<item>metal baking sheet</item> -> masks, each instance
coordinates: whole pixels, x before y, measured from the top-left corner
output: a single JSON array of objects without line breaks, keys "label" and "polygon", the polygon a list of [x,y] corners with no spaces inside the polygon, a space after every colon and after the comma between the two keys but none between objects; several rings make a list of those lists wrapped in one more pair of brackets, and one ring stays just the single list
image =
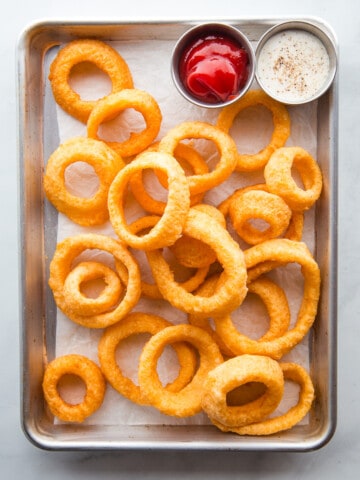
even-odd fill
[{"label": "metal baking sheet", "polygon": [[[299,425],[283,433],[266,437],[249,437],[223,433],[209,425],[168,426],[158,425],[85,425],[59,424],[48,414],[42,394],[41,384],[46,362],[54,355],[56,310],[47,286],[47,268],[56,235],[57,217],[45,203],[42,182],[45,160],[60,142],[55,120],[55,107],[47,86],[47,57],[52,48],[77,38],[96,38],[106,41],[138,41],[160,40],[174,43],[181,34],[200,21],[152,22],[141,23],[104,20],[100,22],[43,21],[29,26],[20,35],[18,48],[19,164],[20,280],[21,302],[20,314],[21,328],[21,414],[24,433],[37,447],[53,450],[119,450],[124,449],[167,450],[224,450],[245,451],[258,450],[287,451],[306,451],[318,449],[330,441],[336,426],[336,363],[337,281],[337,142],[338,120],[337,75],[329,91],[317,102],[317,158],[324,176],[324,190],[316,208],[315,255],[322,272],[322,289],[318,315],[312,331],[310,347],[310,369],[316,391],[316,398],[306,425]],[[286,18],[223,19],[240,28],[254,44],[267,29]],[[300,18],[319,24],[337,42],[330,27],[319,18]]]}]

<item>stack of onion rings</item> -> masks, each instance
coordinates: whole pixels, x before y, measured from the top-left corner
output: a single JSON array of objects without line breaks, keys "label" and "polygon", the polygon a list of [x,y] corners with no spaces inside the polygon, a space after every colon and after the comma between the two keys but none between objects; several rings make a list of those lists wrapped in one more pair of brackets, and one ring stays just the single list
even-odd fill
[{"label": "stack of onion rings", "polygon": [[[58,244],[54,255],[50,264],[50,272],[49,285],[53,292],[54,298],[57,305],[71,320],[78,324],[92,328],[103,328],[115,323],[129,313],[139,300],[141,293],[141,284],[140,271],[138,265],[133,257],[124,245],[112,238],[102,235],[89,233],[67,238]],[[65,288],[66,279],[71,272],[73,267],[73,263],[80,254],[91,249],[95,249],[107,252],[114,257],[120,280],[123,275],[122,269],[119,272],[119,264],[126,268],[127,272],[127,283],[124,296],[117,300],[111,309],[107,308],[103,311],[92,315],[88,315],[88,310],[82,310],[78,308],[74,311],[73,306],[73,302],[69,301],[71,297],[71,290]],[[74,294],[78,295],[78,289],[77,287]]]},{"label": "stack of onion rings", "polygon": [[[101,368],[106,378],[115,390],[125,397],[140,405],[149,405],[148,400],[138,385],[135,385],[133,381],[124,375],[116,360],[116,350],[119,344],[124,340],[133,335],[147,333],[154,335],[165,328],[172,326],[172,324],[164,319],[156,315],[139,312],[132,312],[120,322],[105,329],[98,346],[98,352]],[[192,378],[196,369],[196,356],[194,351],[185,344],[180,342],[172,344],[178,356],[180,367],[180,371],[176,379],[167,385],[165,389],[171,392],[177,392],[186,386]]]},{"label": "stack of onion rings", "polygon": [[[120,83],[113,81],[112,70],[107,70],[109,50],[101,45],[97,54],[103,53],[104,66],[92,52],[95,43],[83,41],[62,49],[52,66],[50,76],[55,98],[68,112],[87,124],[87,138],[69,140],[53,154],[61,157],[55,169],[54,158],[50,158],[44,180],[44,187],[50,201],[73,221],[84,226],[100,225],[108,219],[119,240],[93,233],[76,235],[59,243],[51,262],[49,283],[57,305],[69,319],[83,326],[104,330],[97,348],[103,376],[123,396],[141,405],[154,407],[164,414],[178,417],[191,416],[203,410],[220,430],[246,435],[267,435],[290,428],[302,419],[310,409],[314,396],[312,380],[301,366],[276,362],[303,340],[315,320],[320,290],[320,270],[308,248],[302,242],[304,212],[313,206],[322,191],[321,172],[315,160],[301,147],[284,147],[290,132],[290,118],[285,106],[273,101],[260,91],[249,92],[244,98],[221,112],[215,125],[202,121],[186,121],[174,127],[157,140],[162,120],[161,110],[155,99],[146,92],[135,88],[126,63]],[[57,88],[69,75],[63,62],[69,54],[72,65],[89,60],[110,75],[113,85],[112,93],[95,102],[82,102],[71,92],[70,106],[59,97]],[[256,155],[241,155],[229,131],[237,114],[251,105],[263,105],[273,114],[274,128],[270,144]],[[256,341],[235,329],[231,316],[244,300],[248,292],[257,295],[264,304],[270,320],[268,331]],[[284,290],[265,275],[275,268],[294,262],[300,264],[304,280],[303,298],[294,326],[290,327],[289,303]],[[88,160],[101,180],[98,192],[92,199],[81,199],[65,194],[64,171],[71,162]],[[54,390],[52,369],[57,365],[51,362],[44,377],[44,394],[53,414],[66,421],[81,421],[100,407],[103,396],[100,379],[93,373],[98,393],[90,410],[82,404],[73,416],[69,416],[66,405]],[[131,335],[148,332],[151,336],[143,348],[138,367],[139,386],[124,375],[116,361],[115,353],[118,344]],[[99,131],[102,124],[116,117],[126,109],[135,109],[144,117],[145,128],[124,141],[101,141]],[[222,186],[232,175],[263,169],[265,184],[247,185],[229,192],[226,182],[227,197],[216,207],[206,202],[211,190]],[[189,324],[176,325],[150,312],[132,312],[143,294],[155,303],[166,302],[188,315]],[[161,385],[156,363],[167,344],[173,345],[178,355],[180,367],[178,376],[168,385]],[[299,383],[301,388],[299,403],[283,416],[268,419],[279,405],[287,379]],[[151,169],[166,192],[167,201],[159,201],[146,192],[143,173]],[[219,159],[212,171],[194,146],[196,140],[214,142]],[[149,264],[155,284],[142,282],[140,265],[129,249],[142,249]],[[195,271],[188,280],[179,282],[168,255],[175,257],[181,269],[191,268]],[[113,257],[111,266],[86,257],[89,250],[105,251]],[[141,218],[128,220],[125,209],[135,199],[144,211]],[[74,356],[59,360],[57,378],[70,363],[69,372],[76,373]],[[85,293],[85,285],[97,280],[102,284],[102,290],[94,297]],[[248,223],[253,218],[261,218],[271,225],[267,231],[261,232]],[[298,171],[305,189],[296,186],[291,176],[292,165]],[[237,236],[228,230],[227,215]],[[251,246],[243,251],[238,238]],[[114,60],[114,71],[125,63]],[[56,67],[61,74],[59,82],[55,82]],[[244,382],[249,394],[245,400],[243,393]],[[60,199],[51,200],[54,190]],[[83,377],[89,391],[89,377]],[[102,173],[99,163],[104,164],[106,172]],[[198,351],[198,366],[193,348]],[[227,401],[232,392],[232,405]]]}]

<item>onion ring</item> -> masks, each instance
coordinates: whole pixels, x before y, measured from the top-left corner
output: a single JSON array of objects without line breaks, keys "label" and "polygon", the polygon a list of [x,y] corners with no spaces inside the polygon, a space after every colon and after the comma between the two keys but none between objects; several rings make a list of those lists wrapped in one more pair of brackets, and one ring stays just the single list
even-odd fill
[{"label": "onion ring", "polygon": [[216,126],[228,134],[236,116],[243,110],[254,105],[262,105],[271,111],[274,125],[272,136],[268,145],[256,154],[243,154],[237,153],[237,163],[236,170],[249,172],[259,170],[265,166],[273,152],[277,149],[284,146],[290,134],[290,117],[286,107],[270,97],[261,90],[253,90],[248,92],[240,99],[236,102],[230,105],[225,107],[221,110],[217,120]]},{"label": "onion ring", "polygon": [[[260,190],[253,189],[237,196],[236,199],[231,202],[229,210],[229,215],[233,226],[238,235],[248,244],[253,245],[281,236],[288,227],[291,217],[291,210],[282,198],[276,195]],[[265,222],[267,226],[264,230],[257,228],[257,224],[252,224],[250,220],[260,220]]]},{"label": "onion ring", "polygon": [[[81,355],[71,354],[56,358],[47,365],[44,374],[42,386],[45,399],[53,415],[66,422],[82,422],[96,411],[102,404],[105,393],[105,380],[99,367],[91,360]],[[70,404],[61,398],[57,388],[59,382],[62,377],[68,374],[72,374],[81,378],[84,382],[86,386],[86,394],[82,402],[75,405]]]},{"label": "onion ring", "polygon": [[[90,226],[103,224],[109,217],[107,206],[107,198],[110,185],[118,172],[125,164],[118,155],[104,143],[96,140],[79,137],[70,139],[62,144],[53,152],[48,161],[44,178],[44,191],[49,201],[60,211],[73,221],[83,226]],[[65,184],[65,169],[76,162],[84,162],[92,166],[99,179],[100,185],[95,194],[89,198],[83,198],[72,194],[67,191]]]},{"label": "onion ring", "polygon": [[[249,192],[255,190],[260,190],[266,192],[270,192],[266,184],[256,184],[241,188],[235,191],[219,204],[217,208],[221,211],[226,218],[228,216],[231,203],[236,201],[238,197],[244,193]],[[303,212],[292,211],[292,215],[287,229],[283,235],[283,237],[292,240],[296,241],[300,241],[302,237],[303,231],[304,220],[304,216]]]},{"label": "onion ring", "polygon": [[[144,152],[133,161],[122,169],[115,178],[109,190],[108,205],[111,224],[117,234],[125,243],[133,248],[140,248],[145,250],[165,247],[175,242],[181,233],[190,207],[190,197],[189,190],[185,175],[178,163],[172,156],[161,152]],[[132,233],[126,223],[124,209],[123,205],[127,184],[133,173],[148,168],[155,168],[155,167],[168,173],[169,189],[167,204],[163,215],[150,232],[140,237]]]},{"label": "onion ring", "polygon": [[[101,263],[100,262],[81,262],[72,269],[67,276],[64,283],[64,297],[66,298],[67,308],[78,315],[94,315],[99,314],[113,307],[122,293],[123,287],[121,282],[117,274],[112,269]],[[99,279],[104,279],[105,287],[102,291],[95,299],[84,295],[81,289],[82,284]]]},{"label": "onion ring", "polygon": [[109,120],[114,118],[123,111],[131,108],[141,113],[144,119],[146,126],[141,132],[131,132],[129,138],[121,142],[107,141],[108,146],[115,150],[121,157],[127,158],[137,154],[143,151],[152,143],[159,133],[162,120],[162,115],[158,103],[148,92],[133,88],[124,90],[109,95],[98,101],[94,107],[87,121],[87,133],[88,137],[101,140],[98,135],[98,130],[101,124]]},{"label": "onion ring", "polygon": [[[320,196],[322,188],[322,176],[321,171],[316,161],[307,151],[300,147],[284,147],[276,151],[271,157],[264,170],[264,175],[269,191],[282,197],[291,208],[296,211],[302,211],[311,208]],[[299,172],[305,189],[298,187],[292,176],[292,166]]]},{"label": "onion ring", "polygon": [[[103,235],[92,233],[87,234],[80,234],[73,237],[69,237],[65,239],[57,245],[53,258],[50,264],[50,270],[49,285],[53,292],[54,299],[59,309],[70,319],[76,323],[91,328],[103,328],[115,323],[128,314],[131,309],[135,306],[141,295],[141,284],[140,271],[138,265],[133,257],[123,244],[110,237]],[[98,249],[110,253],[115,259],[116,269],[118,264],[125,266],[127,273],[127,282],[125,294],[112,309],[93,315],[87,315],[74,313],[68,305],[64,289],[64,285],[67,277],[71,271],[74,260],[83,252],[88,249]],[[118,275],[121,279],[122,272]]]},{"label": "onion ring", "polygon": [[[223,358],[217,345],[209,335],[201,329],[190,325],[181,324],[170,327],[167,327],[151,337],[144,347],[140,359],[138,372],[139,384],[141,389],[153,406],[163,413],[173,416],[181,417],[192,416],[201,411],[201,399],[203,383],[208,373],[219,364],[223,362]],[[158,360],[165,346],[179,341],[189,343],[197,349],[200,357],[199,366],[193,378],[184,388],[177,392],[171,392],[164,389],[161,383],[156,370]]]},{"label": "onion ring", "polygon": [[217,221],[208,215],[191,207],[186,222],[183,232],[192,237],[202,241],[210,246],[216,252],[218,261],[223,265],[224,270],[222,277],[225,281],[214,293],[211,297],[205,298],[185,291],[174,279],[174,275],[159,249],[148,251],[147,256],[154,278],[163,296],[174,306],[185,312],[194,314],[215,315],[230,311],[240,305],[246,295],[247,289],[246,284],[247,276],[243,258],[243,253],[236,242],[232,239],[229,233]]},{"label": "onion ring", "polygon": [[81,100],[80,96],[70,87],[69,82],[71,71],[74,66],[84,62],[91,62],[108,75],[112,84],[112,92],[116,92],[125,89],[133,88],[133,82],[131,73],[127,64],[121,55],[109,45],[98,40],[88,39],[78,39],[69,43],[59,51],[50,68],[49,78],[55,100],[65,111],[83,123],[86,123],[96,101],[89,101]]},{"label": "onion ring", "polygon": [[[162,215],[165,209],[166,203],[160,200],[153,198],[147,191],[144,185],[143,178],[143,172],[140,171],[132,176],[129,183],[133,194],[140,206],[148,212],[153,214]],[[204,174],[208,172],[208,168],[207,164],[201,155],[194,149],[188,145],[180,142],[176,147],[173,155],[185,171],[184,164],[188,164],[196,175]],[[154,171],[161,185],[167,189],[168,187],[167,175],[160,170],[155,169]],[[204,193],[194,195],[190,195],[190,205],[192,206],[201,202]],[[158,151],[159,141],[148,148],[146,151]]]},{"label": "onion ring", "polygon": [[195,121],[193,122],[184,122],[173,128],[160,140],[159,150],[167,153],[173,155],[177,146],[182,140],[189,139],[205,139],[213,141],[220,153],[220,158],[217,164],[213,170],[207,173],[187,177],[191,195],[203,193],[220,184],[231,175],[235,168],[236,162],[236,146],[232,138],[226,133],[214,126],[204,122]]},{"label": "onion ring", "polygon": [[[269,327],[265,334],[261,336],[258,340],[251,340],[246,336],[241,334],[234,325],[230,314],[226,315],[222,315],[214,318],[214,329],[210,326],[209,319],[200,315],[189,315],[188,318],[189,323],[203,328],[214,337],[224,355],[231,357],[242,354],[250,354],[254,352],[249,348],[244,348],[244,344],[239,339],[249,340],[250,344],[255,344],[272,340],[281,336],[288,330],[291,316],[287,299],[283,289],[266,277],[261,277],[248,284],[248,292],[257,295],[263,303],[267,311],[269,318]],[[219,274],[215,274],[208,278],[200,287],[196,293],[202,296],[208,296],[213,294],[219,280]]]},{"label": "onion ring", "polygon": [[[203,386],[203,393],[201,403],[202,408],[207,414],[211,421],[223,424],[227,427],[239,427],[259,421],[274,411],[278,406],[283,396],[284,390],[284,379],[283,372],[278,362],[266,356],[252,355],[241,355],[228,360],[216,367],[209,373]],[[227,403],[227,393],[240,386],[250,382],[258,382],[263,383],[267,387],[264,394],[252,401],[243,405],[235,406],[229,406]]]},{"label": "onion ring", "polygon": [[280,363],[285,380],[292,381],[300,385],[300,390],[298,403],[292,407],[284,414],[247,425],[236,427],[229,427],[219,422],[213,422],[217,427],[223,431],[230,431],[242,435],[269,435],[290,429],[302,420],[310,410],[315,397],[314,388],[311,378],[304,368],[294,363]]},{"label": "onion ring", "polygon": [[[144,333],[155,334],[161,330],[172,325],[171,323],[156,315],[139,312],[130,313],[130,314],[120,322],[107,328],[104,332],[99,342],[98,349],[99,359],[102,371],[106,378],[113,388],[125,397],[140,405],[148,405],[149,403],[146,397],[137,385],[129,378],[124,375],[119,366],[116,360],[116,350],[119,344],[124,340],[133,335]],[[180,390],[186,386],[191,380],[196,370],[197,365],[195,352],[184,343],[180,342],[172,344],[179,358],[180,369],[179,374],[175,380],[164,387],[168,391],[175,392]]]},{"label": "onion ring", "polygon": [[[257,266],[262,266],[265,262],[267,272],[272,268],[281,264],[294,263],[300,264],[302,273],[304,278],[304,291],[301,305],[296,320],[295,326],[279,337],[274,339],[261,342],[257,342],[239,334],[237,336],[238,345],[241,351],[255,354],[266,355],[278,360],[302,340],[312,326],[316,316],[320,292],[320,270],[316,262],[306,246],[303,242],[296,242],[285,239],[274,239],[252,247],[244,251],[245,259],[248,271],[248,281],[250,282],[263,273],[263,268],[257,270]],[[272,267],[271,262],[275,262]]]}]

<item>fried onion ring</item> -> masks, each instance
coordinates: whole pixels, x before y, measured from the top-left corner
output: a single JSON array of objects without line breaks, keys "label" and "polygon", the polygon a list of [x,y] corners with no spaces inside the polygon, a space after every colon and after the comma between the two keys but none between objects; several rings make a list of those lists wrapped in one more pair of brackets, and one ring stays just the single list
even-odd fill
[{"label": "fried onion ring", "polygon": [[[124,375],[116,360],[116,350],[119,344],[130,336],[145,333],[153,335],[157,333],[161,330],[172,325],[171,323],[156,315],[139,312],[130,313],[130,314],[120,322],[107,328],[104,332],[99,342],[98,349],[99,359],[102,371],[108,381],[112,386],[116,390],[125,397],[140,405],[148,405],[149,403],[146,397],[137,385],[129,378]],[[178,391],[185,387],[191,380],[196,370],[197,363],[195,352],[184,343],[174,343],[173,346],[177,354],[180,366],[180,370],[176,379],[164,387],[167,391],[174,392]]]},{"label": "fried onion ring", "polygon": [[254,105],[262,105],[271,111],[274,125],[272,136],[268,145],[256,154],[243,154],[237,153],[237,163],[236,170],[241,171],[253,171],[261,169],[265,166],[273,152],[277,149],[284,146],[290,134],[290,117],[286,107],[270,97],[261,90],[253,90],[247,92],[243,97],[236,102],[230,105],[225,107],[221,110],[217,120],[216,126],[225,132],[228,133],[237,115],[243,110]]},{"label": "fried onion ring", "polygon": [[[283,396],[284,390],[284,379],[283,372],[278,362],[266,356],[252,355],[241,355],[228,360],[214,368],[208,375],[203,386],[203,392],[201,402],[202,409],[205,411],[212,422],[220,423],[228,427],[239,427],[259,421],[274,411],[278,406]],[[264,393],[258,398],[250,402],[243,405],[233,406],[229,406],[227,402],[227,393],[240,386],[250,382],[257,382],[262,383],[267,387]]]},{"label": "fried onion ring", "polygon": [[[140,358],[138,373],[139,383],[141,389],[144,394],[149,400],[153,406],[163,413],[173,416],[182,417],[192,416],[201,411],[201,400],[203,383],[208,373],[219,364],[223,362],[223,358],[217,345],[209,335],[200,328],[189,325],[181,324],[166,328],[153,335],[143,348]],[[177,392],[171,392],[163,388],[157,373],[157,362],[162,352],[166,345],[172,344],[175,342],[185,342],[189,343],[197,349],[200,359],[198,368],[192,379],[184,388]]]},{"label": "fried onion ring", "polygon": [[230,311],[240,305],[246,295],[247,289],[246,284],[247,276],[243,258],[243,253],[236,242],[232,239],[229,233],[215,219],[191,207],[182,232],[209,245],[215,252],[218,260],[224,269],[221,277],[225,280],[216,290],[212,296],[207,298],[185,291],[174,279],[174,275],[159,249],[148,251],[147,256],[154,278],[163,296],[174,306],[185,312],[193,314],[216,315]]},{"label": "fried onion ring", "polygon": [[[74,354],[70,354],[53,359],[46,367],[42,385],[45,399],[53,415],[66,422],[82,422],[96,411],[102,404],[105,393],[106,383],[100,368],[91,360],[81,355]],[[86,386],[86,393],[83,401],[77,404],[71,404],[62,399],[58,391],[58,384],[61,378],[67,374],[71,374],[81,378],[84,382]]]},{"label": "fried onion ring", "polygon": [[[251,245],[255,245],[267,240],[281,236],[289,225],[292,213],[289,207],[281,197],[261,190],[251,190],[237,196],[230,204],[229,214],[233,227],[239,236],[246,242]],[[251,223],[252,220],[265,222],[267,228],[259,229],[257,223]]]},{"label": "fried onion ring", "polygon": [[[228,216],[231,203],[236,201],[238,197],[247,192],[250,192],[256,190],[260,190],[266,192],[270,192],[266,184],[256,184],[241,188],[237,190],[230,195],[218,205],[218,208],[223,214],[226,218]],[[302,237],[304,221],[304,216],[303,212],[298,212],[292,211],[292,213],[288,228],[282,236],[291,240],[300,241]]]},{"label": "fried onion ring", "polygon": [[203,193],[220,184],[231,175],[235,168],[236,162],[236,146],[232,138],[226,133],[212,125],[204,122],[196,121],[191,122],[184,122],[173,128],[160,140],[159,150],[167,153],[173,155],[177,146],[182,140],[189,139],[206,139],[212,141],[216,146],[221,157],[213,170],[206,173],[187,177],[191,195]]},{"label": "fried onion ring", "polygon": [[[78,315],[95,315],[103,312],[109,309],[113,308],[122,293],[123,287],[118,275],[110,268],[99,262],[81,262],[72,269],[67,276],[64,283],[64,297],[66,298],[67,308]],[[82,285],[99,279],[103,279],[105,286],[99,295],[95,298],[87,297],[81,290]]]},{"label": "fried onion ring", "polygon": [[285,414],[270,418],[265,419],[261,421],[238,427],[230,427],[216,421],[212,422],[221,430],[226,432],[230,431],[242,435],[269,435],[290,429],[300,422],[306,416],[310,409],[315,397],[314,387],[310,376],[304,368],[294,363],[279,363],[283,373],[285,381],[291,381],[297,383],[300,387],[299,398],[297,404],[289,409]]},{"label": "fried onion ring", "polygon": [[[265,263],[267,272],[274,267],[291,263],[298,263],[301,267],[301,271],[304,278],[304,290],[301,304],[294,327],[289,330],[279,337],[274,339],[261,342],[257,342],[239,334],[235,335],[240,351],[254,354],[267,355],[277,360],[287,353],[304,338],[313,324],[316,316],[320,292],[320,270],[315,260],[306,246],[303,242],[296,242],[285,239],[274,239],[252,247],[244,251],[245,259],[248,271],[248,282],[252,281],[264,272],[261,266]],[[273,266],[270,262],[274,262]],[[261,267],[257,270],[257,266]]]},{"label": "fried onion ring", "polygon": [[[296,211],[302,211],[311,208],[318,199],[321,193],[322,187],[322,175],[319,166],[314,158],[307,151],[300,147],[284,147],[274,152],[264,170],[264,175],[269,191],[282,197],[291,208]],[[294,167],[298,172],[304,185],[304,189],[298,186],[292,176],[292,167]]]},{"label": "fried onion ring", "polygon": [[98,132],[100,125],[108,120],[113,119],[126,109],[133,109],[141,113],[144,119],[146,126],[141,132],[131,132],[129,138],[121,142],[107,141],[108,146],[115,150],[121,157],[126,158],[131,157],[145,150],[155,139],[159,133],[162,120],[162,115],[158,103],[148,92],[133,88],[124,90],[109,95],[98,101],[94,107],[87,121],[87,133],[88,137],[100,140]]},{"label": "fried onion ring", "polygon": [[[265,334],[261,336],[258,340],[249,340],[254,343],[269,341],[281,336],[288,330],[291,316],[288,301],[283,289],[271,280],[265,277],[261,277],[248,284],[248,292],[257,295],[263,303],[267,311],[269,319],[269,327]],[[253,353],[251,349],[244,349],[244,345],[238,339],[243,338],[248,339],[248,337],[239,333],[232,321],[231,314],[214,317],[214,329],[210,326],[209,319],[200,315],[189,315],[188,318],[189,323],[203,328],[211,334],[219,345],[223,353],[229,357],[247,353],[249,354]],[[213,294],[219,280],[219,275],[215,274],[208,278],[199,288],[196,293],[202,296],[209,296]]]},{"label": "fried onion ring", "polygon": [[[70,139],[62,144],[53,152],[48,161],[44,178],[44,191],[49,201],[60,211],[73,221],[83,226],[90,226],[103,224],[109,217],[107,206],[107,198],[110,185],[118,172],[125,164],[118,155],[103,142],[91,139],[79,137]],[[68,166],[77,162],[84,162],[92,166],[99,179],[99,187],[93,196],[89,198],[85,198],[72,194],[66,189],[65,180],[65,172]]]},{"label": "fried onion ring", "polygon": [[[133,248],[138,248],[146,250],[165,247],[175,242],[181,233],[190,207],[190,197],[189,190],[185,175],[178,163],[172,156],[161,152],[144,152],[133,161],[122,169],[115,178],[109,190],[108,205],[111,224],[117,234],[125,243]],[[126,187],[133,173],[149,168],[156,168],[166,172],[168,176],[169,187],[168,200],[163,215],[150,232],[142,236],[138,236],[132,233],[126,222],[124,209],[123,205],[126,191]]]},{"label": "fried onion ring", "polygon": [[[73,237],[69,237],[58,243],[50,265],[49,285],[53,292],[54,299],[59,309],[70,319],[76,323],[91,328],[103,328],[115,323],[128,314],[131,309],[135,306],[141,295],[141,284],[140,271],[137,263],[125,246],[113,238],[103,235],[92,233],[87,234],[79,234]],[[101,313],[93,315],[86,315],[73,312],[72,307],[72,302],[68,305],[68,298],[65,293],[64,286],[66,279],[73,267],[73,263],[79,255],[89,249],[98,250],[107,252],[113,256],[115,260],[116,269],[118,269],[118,263],[127,269],[127,283],[124,296],[119,299],[112,309],[108,309]],[[119,277],[122,278],[123,272],[119,272]]]},{"label": "fried onion ring", "polygon": [[121,55],[109,45],[98,40],[88,39],[78,39],[69,43],[59,51],[50,68],[49,78],[55,100],[65,111],[83,123],[86,123],[96,101],[86,101],[81,99],[79,95],[70,87],[69,82],[72,68],[77,65],[84,62],[91,62],[108,75],[112,84],[112,92],[116,92],[126,89],[133,88],[133,82],[131,73],[127,64]]}]

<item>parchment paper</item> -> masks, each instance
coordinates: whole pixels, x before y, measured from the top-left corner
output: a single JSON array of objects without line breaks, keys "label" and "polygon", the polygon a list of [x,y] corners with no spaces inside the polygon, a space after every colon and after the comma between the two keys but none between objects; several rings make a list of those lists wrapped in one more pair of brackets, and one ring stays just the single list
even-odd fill
[{"label": "parchment paper", "polygon": [[[215,123],[219,110],[203,109],[192,105],[181,97],[172,82],[170,72],[170,59],[173,43],[169,41],[149,40],[150,41],[112,43],[126,60],[132,72],[135,86],[148,92],[155,98],[161,109],[163,117],[159,139],[173,127],[184,121],[200,120]],[[125,399],[108,385],[103,406],[85,422],[89,424],[105,425],[168,424],[209,424],[206,415],[200,414],[184,419],[178,419],[166,416],[151,407],[141,407]],[[243,114],[239,115],[231,131],[240,151],[251,153],[256,152],[268,143],[273,128],[270,113],[263,108],[250,108]],[[97,342],[102,334],[101,330],[84,328],[72,322],[59,311],[57,311],[56,356],[73,353],[86,355],[97,363]],[[292,125],[287,145],[300,145],[316,156],[317,107],[315,103],[289,109]],[[266,312],[261,303],[249,297],[233,316],[234,321],[244,333],[256,339],[267,330]],[[92,69],[79,67],[71,78],[73,88],[80,93],[83,98],[94,99],[109,92],[109,84],[106,76]],[[294,265],[276,274],[276,281],[285,287],[289,299],[293,325],[302,296],[302,278]],[[214,189],[204,200],[216,206],[233,191],[243,185],[265,181],[261,174],[235,174],[219,188]],[[137,338],[124,342],[118,354],[118,360],[124,372],[136,382],[137,359],[145,338]],[[88,193],[96,188],[97,180],[89,169],[77,164],[67,171],[68,188],[80,194]],[[172,308],[167,302],[141,299],[134,311],[153,312],[176,324],[186,321],[186,314]],[[57,107],[57,119],[60,142],[76,136],[86,136],[86,126],[65,113],[61,108]],[[116,237],[109,223],[95,228],[83,228],[73,223],[60,213],[58,219],[58,240],[82,232],[94,231]],[[121,119],[114,122],[103,133],[109,140],[111,136],[120,139],[130,129],[139,130],[139,115],[129,111],[124,114]],[[282,360],[308,366],[308,337]],[[303,240],[312,251],[314,247],[314,214],[310,211],[306,214]],[[274,414],[283,412],[297,401],[297,387],[290,384],[286,386],[284,398],[280,406]],[[168,371],[172,376],[177,368],[175,355],[168,353],[159,364],[160,377],[165,379]],[[206,142],[198,146],[208,158],[208,162],[211,168],[217,160],[213,146]],[[149,180],[149,192],[159,196],[158,184]],[[73,393],[65,392],[75,400],[80,388],[76,385]]]}]

